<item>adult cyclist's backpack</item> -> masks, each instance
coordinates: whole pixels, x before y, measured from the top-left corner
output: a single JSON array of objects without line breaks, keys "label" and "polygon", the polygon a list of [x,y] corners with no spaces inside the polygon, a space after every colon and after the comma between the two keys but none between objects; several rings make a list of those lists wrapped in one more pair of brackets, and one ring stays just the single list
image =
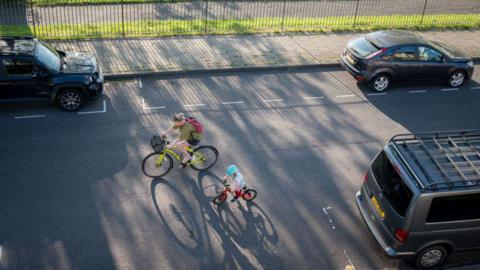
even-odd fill
[{"label": "adult cyclist's backpack", "polygon": [[193,117],[188,117],[186,120],[186,122],[192,124],[196,131],[196,132],[200,134],[203,133],[203,129],[204,129],[202,124],[197,120]]}]

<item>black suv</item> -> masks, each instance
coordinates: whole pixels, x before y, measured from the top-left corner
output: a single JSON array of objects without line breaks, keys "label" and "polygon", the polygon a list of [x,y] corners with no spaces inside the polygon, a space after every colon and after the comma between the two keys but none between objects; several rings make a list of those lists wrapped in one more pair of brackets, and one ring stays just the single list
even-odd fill
[{"label": "black suv", "polygon": [[369,84],[372,90],[379,92],[385,91],[391,84],[392,80],[427,81],[446,82],[452,87],[459,87],[472,76],[474,68],[473,60],[466,56],[460,51],[445,44],[433,41],[429,41],[414,33],[403,31],[377,31],[350,41],[341,57],[341,62],[344,67],[357,81]]},{"label": "black suv", "polygon": [[31,37],[0,37],[0,101],[40,99],[47,99],[53,104],[57,104],[66,111],[76,111],[84,104],[85,100],[99,98],[103,93],[103,74],[94,57],[90,55],[76,52],[63,52],[55,49],[43,42]]}]

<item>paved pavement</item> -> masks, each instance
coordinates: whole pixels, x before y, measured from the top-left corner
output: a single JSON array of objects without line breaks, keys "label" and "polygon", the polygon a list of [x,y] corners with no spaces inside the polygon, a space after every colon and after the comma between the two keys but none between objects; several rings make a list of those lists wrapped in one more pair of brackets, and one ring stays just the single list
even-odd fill
[{"label": "paved pavement", "polygon": [[[235,36],[209,36],[179,37],[148,39],[128,39],[52,42],[54,46],[60,49],[88,52],[96,55],[105,73],[110,76],[176,72],[199,70],[230,69],[291,66],[314,65],[333,65],[338,64],[340,55],[349,40],[361,34],[357,33],[339,34],[295,35],[277,35],[271,36],[257,35]],[[458,47],[472,57],[480,58],[480,30],[471,31],[442,31],[418,32],[429,39],[445,42]]]},{"label": "paved pavement", "polygon": [[[220,76],[178,76],[159,80],[155,78],[110,82],[105,91],[105,98],[89,104],[80,114],[63,112],[45,103],[0,105],[0,151],[3,156],[0,168],[0,269],[353,269],[412,269],[408,263],[387,259],[364,226],[354,203],[354,195],[362,183],[362,177],[371,159],[391,136],[396,133],[479,128],[480,67],[476,66],[475,78],[459,89],[447,89],[443,84],[398,84],[385,94],[372,93],[356,84],[349,74],[339,69],[314,69],[302,72],[243,72]],[[149,141],[151,134],[167,128],[173,112],[183,111],[200,119],[207,126],[204,143],[213,144],[220,150],[220,162],[209,172],[200,174],[192,170],[175,169],[161,180],[144,177],[140,170],[140,161],[150,152]],[[253,203],[241,202],[215,207],[209,202],[220,190],[225,166],[235,162],[243,171],[249,186],[258,190],[259,195]],[[451,257],[444,269],[479,269],[479,254]]]},{"label": "paved pavement", "polygon": [[475,14],[480,12],[480,2],[469,0],[443,0],[427,1],[426,7],[424,0],[404,0],[400,1],[378,0],[348,0],[346,1],[259,1],[255,2],[243,1],[208,1],[199,1],[171,3],[126,4],[102,5],[65,6],[47,7],[35,7],[31,10],[18,6],[6,5],[0,12],[0,21],[8,24],[17,22],[23,16],[9,16],[12,12],[29,16],[29,12],[34,11],[36,23],[40,25],[56,24],[103,23],[119,22],[122,18],[126,21],[149,20],[190,20],[194,19],[273,18],[291,17],[298,18],[313,18],[347,16],[374,16],[422,14],[425,7],[425,14],[463,14],[468,13]]}]

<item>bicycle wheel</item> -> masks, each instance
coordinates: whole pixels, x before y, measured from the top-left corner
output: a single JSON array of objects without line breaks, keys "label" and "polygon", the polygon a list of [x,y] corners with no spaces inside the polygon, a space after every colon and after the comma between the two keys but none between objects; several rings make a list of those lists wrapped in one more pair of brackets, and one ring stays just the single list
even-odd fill
[{"label": "bicycle wheel", "polygon": [[212,146],[208,145],[204,145],[197,148],[193,150],[192,156],[192,160],[190,164],[190,166],[194,169],[199,171],[203,171],[208,169],[215,165],[218,159],[218,152],[216,148]]},{"label": "bicycle wheel", "polygon": [[250,201],[256,198],[257,194],[257,191],[252,189],[248,189],[243,193],[242,198],[246,201]]},{"label": "bicycle wheel", "polygon": [[214,198],[212,202],[217,205],[219,205],[223,203],[226,199],[227,198],[227,194],[223,193],[220,194]]},{"label": "bicycle wheel", "polygon": [[[145,157],[142,163],[142,170],[145,175],[149,177],[160,177],[165,175],[172,169],[173,165],[173,160],[170,155],[159,152],[154,152]],[[163,159],[160,160],[161,155],[163,155]]]}]

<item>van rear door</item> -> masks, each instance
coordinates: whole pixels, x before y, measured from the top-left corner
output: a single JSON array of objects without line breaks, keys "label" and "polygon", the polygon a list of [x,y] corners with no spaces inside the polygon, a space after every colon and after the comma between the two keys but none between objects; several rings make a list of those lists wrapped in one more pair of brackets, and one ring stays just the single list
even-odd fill
[{"label": "van rear door", "polygon": [[372,163],[371,167],[366,176],[365,182],[363,186],[363,190],[365,198],[368,202],[370,217],[375,219],[374,223],[384,236],[385,242],[390,245],[405,242],[408,237],[408,233],[405,226],[405,217],[413,197],[413,193],[403,179],[397,166],[390,158],[385,150],[378,154]]}]

